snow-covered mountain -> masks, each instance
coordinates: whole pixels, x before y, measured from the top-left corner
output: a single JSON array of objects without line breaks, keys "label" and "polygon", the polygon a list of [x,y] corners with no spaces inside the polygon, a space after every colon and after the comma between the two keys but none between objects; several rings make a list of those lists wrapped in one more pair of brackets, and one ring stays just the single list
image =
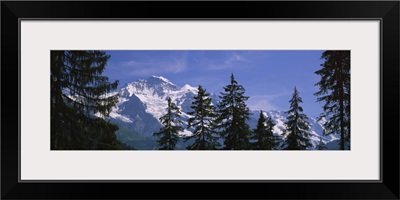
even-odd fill
[{"label": "snow-covered mountain", "polygon": [[[320,137],[322,137],[322,141],[326,144],[327,144],[338,139],[340,139],[334,135],[324,136],[322,136],[323,130],[323,125],[324,121],[317,121],[316,119],[309,117],[308,123],[309,121],[311,128],[309,132],[311,134],[310,141],[314,149],[320,142]],[[275,124],[274,128],[273,126],[273,131],[275,136],[281,136],[283,140],[286,136],[282,136],[283,132],[284,128],[285,130],[284,124],[286,120],[287,114],[283,111],[272,110],[264,112],[264,116],[272,118]],[[252,111],[253,114],[249,124],[251,127],[255,127],[260,113],[260,111]]]},{"label": "snow-covered mountain", "polygon": [[[119,102],[116,107],[111,113],[109,117],[110,121],[118,125],[121,129],[117,132],[117,136],[120,140],[129,144],[133,140],[141,140],[149,142],[151,139],[154,144],[153,133],[158,131],[161,127],[159,118],[166,113],[167,103],[167,98],[170,97],[175,104],[181,109],[183,121],[187,121],[189,117],[190,108],[193,98],[198,92],[197,88],[187,84],[181,87],[176,85],[165,78],[160,76],[153,76],[147,79],[135,81],[127,84],[118,91],[120,95]],[[272,118],[276,124],[274,127],[274,134],[280,136],[283,132],[286,115],[283,111],[272,110],[263,113],[264,115]],[[311,125],[311,141],[314,148],[319,143],[322,132],[322,122],[316,122],[318,121],[310,117],[309,122]],[[260,111],[252,111],[252,118],[248,123],[253,128],[256,126]],[[328,143],[338,139],[334,136],[326,136],[322,138],[324,143]],[[216,105],[218,100],[218,95],[211,94],[213,104]],[[186,135],[191,134],[191,132],[185,129],[181,134]]]}]

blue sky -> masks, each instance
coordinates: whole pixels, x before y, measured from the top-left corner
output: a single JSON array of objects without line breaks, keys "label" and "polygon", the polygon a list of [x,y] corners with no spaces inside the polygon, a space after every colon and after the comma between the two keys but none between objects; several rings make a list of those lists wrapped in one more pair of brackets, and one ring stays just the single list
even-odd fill
[{"label": "blue sky", "polygon": [[111,57],[103,74],[109,77],[110,81],[119,80],[122,88],[126,83],[135,81],[139,79],[145,79],[153,75],[162,76],[179,86],[186,84],[193,86],[201,85],[209,92],[218,94],[223,91],[223,86],[229,84],[231,72],[239,84],[243,85],[246,90],[246,95],[251,97],[247,103],[250,109],[265,110],[285,110],[289,109],[289,101],[293,92],[295,85],[299,91],[303,101],[302,105],[305,113],[310,117],[317,117],[322,111],[322,103],[316,103],[316,97],[312,94],[318,91],[318,87],[313,85],[319,81],[320,77],[313,73],[322,67],[319,65],[323,62],[320,58],[323,51],[300,50],[292,51],[283,50],[279,51],[263,50],[253,50],[255,51],[243,50],[236,51],[230,50],[206,50],[202,51],[194,50],[135,50],[133,51],[106,51]]}]

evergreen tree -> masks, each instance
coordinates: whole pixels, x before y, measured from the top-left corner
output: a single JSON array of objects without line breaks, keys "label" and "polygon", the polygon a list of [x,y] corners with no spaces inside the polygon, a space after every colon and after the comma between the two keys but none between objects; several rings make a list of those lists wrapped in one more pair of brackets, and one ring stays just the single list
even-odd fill
[{"label": "evergreen tree", "polygon": [[221,92],[221,96],[219,96],[221,100],[218,105],[219,109],[218,113],[219,115],[217,120],[218,126],[221,130],[220,134],[224,139],[224,149],[231,150],[241,150],[250,149],[249,137],[251,133],[250,127],[246,122],[250,117],[250,113],[246,103],[249,97],[244,96],[245,90],[243,86],[238,84],[236,80],[235,81],[234,76],[232,73],[230,84],[224,87],[225,92]]},{"label": "evergreen tree", "polygon": [[251,138],[256,142],[251,143],[254,150],[271,150],[275,149],[277,145],[276,140],[276,139],[273,134],[272,130],[275,125],[270,117],[265,118],[263,112],[264,111],[260,111],[260,115],[258,121],[256,129],[253,130],[253,134]]},{"label": "evergreen tree", "polygon": [[289,102],[290,102],[290,109],[285,112],[289,115],[287,117],[287,121],[285,124],[286,129],[284,133],[287,136],[283,144],[283,149],[290,150],[304,150],[311,146],[309,139],[310,134],[308,133],[310,126],[307,120],[307,116],[303,112],[303,108],[299,104],[303,102],[301,96],[300,98],[299,93],[295,86],[294,91],[292,98]]},{"label": "evergreen tree", "polygon": [[207,91],[201,87],[203,86],[198,86],[198,92],[197,96],[195,96],[191,106],[193,112],[187,113],[194,116],[188,119],[188,128],[194,127],[194,132],[192,136],[185,138],[186,141],[194,137],[195,142],[187,147],[188,150],[214,150],[221,145],[217,142],[218,138],[215,134],[214,125],[213,121],[215,120],[216,116],[215,112],[215,108],[210,101],[212,100],[208,93],[205,92]]},{"label": "evergreen tree", "polygon": [[157,141],[158,144],[157,147],[160,150],[174,150],[177,143],[178,143],[179,139],[179,132],[184,130],[181,126],[183,122],[179,119],[181,114],[179,107],[176,106],[172,101],[170,97],[168,97],[167,101],[168,101],[166,110],[167,112],[164,116],[160,117],[160,120],[163,126],[160,130],[160,131],[152,134],[155,136],[161,137]]},{"label": "evergreen tree", "polygon": [[51,132],[51,149],[119,149],[119,142],[116,138],[115,132],[119,128],[107,122],[103,119],[94,116],[97,114],[104,116],[108,116],[113,106],[118,102],[118,95],[110,95],[110,91],[117,89],[118,81],[110,83],[107,77],[101,75],[105,68],[110,57],[104,51],[51,51]]},{"label": "evergreen tree", "polygon": [[350,51],[325,51],[320,58],[325,60],[323,64],[321,64],[322,68],[314,73],[321,76],[320,81],[314,85],[319,86],[319,91],[313,95],[319,96],[317,100],[319,102],[326,102],[323,107],[324,113],[320,114],[320,119],[327,118],[327,120],[324,126],[327,134],[340,134],[340,150],[344,150],[346,141],[350,141]]},{"label": "evergreen tree", "polygon": [[319,143],[316,147],[317,150],[324,150],[328,148],[326,146],[322,139],[322,137],[320,137],[320,139]]}]

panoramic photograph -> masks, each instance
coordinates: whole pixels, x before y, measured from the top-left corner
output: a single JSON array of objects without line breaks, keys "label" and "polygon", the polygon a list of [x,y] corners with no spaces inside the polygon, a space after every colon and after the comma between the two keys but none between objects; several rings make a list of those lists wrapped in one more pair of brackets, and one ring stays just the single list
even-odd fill
[{"label": "panoramic photograph", "polygon": [[50,63],[51,99],[51,150],[213,150],[262,151],[313,150],[351,150],[350,126],[350,51],[346,50],[75,50],[52,50]]}]

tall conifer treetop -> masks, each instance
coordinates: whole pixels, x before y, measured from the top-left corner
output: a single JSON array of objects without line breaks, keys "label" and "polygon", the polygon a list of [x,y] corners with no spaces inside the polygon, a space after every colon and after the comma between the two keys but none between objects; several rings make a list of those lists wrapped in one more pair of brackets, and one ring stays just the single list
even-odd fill
[{"label": "tall conifer treetop", "polygon": [[153,134],[154,136],[158,136],[159,138],[157,141],[157,148],[160,150],[174,150],[179,140],[179,132],[184,130],[183,129],[181,125],[184,123],[180,120],[181,116],[180,108],[176,106],[172,101],[170,97],[168,97],[167,100],[168,101],[166,110],[167,112],[164,116],[160,117],[160,121],[163,126],[160,130],[160,131]]},{"label": "tall conifer treetop", "polygon": [[303,108],[299,104],[303,102],[296,87],[295,86],[293,95],[290,101],[290,109],[286,113],[288,114],[287,118],[287,122],[285,123],[286,129],[284,133],[287,136],[283,144],[283,149],[288,150],[304,150],[311,146],[309,139],[310,134],[308,132],[310,129],[310,124],[307,122],[308,118],[303,112]]},{"label": "tall conifer treetop", "polygon": [[117,88],[118,81],[110,83],[107,77],[101,75],[105,68],[110,57],[104,51],[51,51],[51,131],[51,149],[117,149],[119,145],[114,132],[119,128],[99,118],[95,117],[95,113],[104,116],[108,116],[112,108],[118,102],[118,95],[110,95],[110,92]]},{"label": "tall conifer treetop", "polygon": [[319,86],[319,91],[313,95],[319,96],[317,100],[319,102],[325,102],[323,108],[324,112],[320,114],[320,119],[325,117],[327,120],[324,126],[326,134],[339,134],[340,136],[339,148],[342,150],[349,147],[349,143],[346,148],[346,143],[350,141],[350,51],[324,51],[321,57],[324,61],[321,69],[314,73],[321,76],[321,80],[314,85]]},{"label": "tall conifer treetop", "polygon": [[272,150],[276,148],[277,146],[276,139],[273,134],[273,128],[275,125],[270,117],[265,118],[262,110],[261,109],[256,129],[253,130],[253,133],[251,139],[255,141],[252,144],[252,149],[257,150]]},{"label": "tall conifer treetop", "polygon": [[191,108],[194,111],[187,113],[194,117],[189,118],[188,123],[188,128],[194,127],[194,131],[192,136],[185,138],[186,141],[192,138],[196,141],[187,147],[188,150],[214,150],[221,145],[217,142],[218,138],[216,134],[214,121],[216,118],[215,108],[211,102],[212,100],[210,96],[202,86],[198,86],[198,94],[194,97],[194,101],[192,103]]},{"label": "tall conifer treetop", "polygon": [[249,139],[251,132],[249,125],[247,124],[247,120],[249,120],[250,116],[249,108],[247,107],[246,102],[249,98],[248,96],[244,96],[245,90],[243,86],[238,84],[234,77],[233,73],[230,80],[230,84],[224,87],[224,92],[221,92],[220,98],[221,100],[218,105],[219,108],[217,121],[221,136],[225,139],[223,144],[225,145],[224,149],[231,150],[242,150],[249,149],[250,144]]}]

